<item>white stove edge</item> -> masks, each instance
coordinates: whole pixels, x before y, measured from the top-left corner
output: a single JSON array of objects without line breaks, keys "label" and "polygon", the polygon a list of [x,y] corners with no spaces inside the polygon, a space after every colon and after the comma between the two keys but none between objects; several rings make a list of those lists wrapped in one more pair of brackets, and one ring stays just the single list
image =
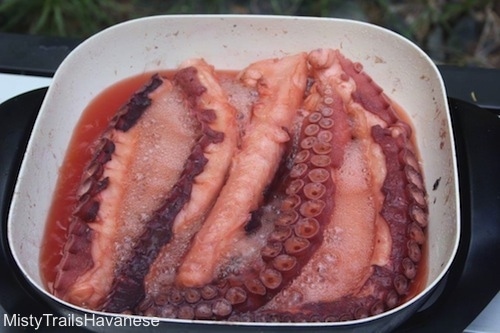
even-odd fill
[{"label": "white stove edge", "polygon": [[49,77],[42,77],[23,75],[10,74],[0,73],[0,103],[4,102],[11,98],[23,93],[36,89],[49,86],[53,79]]},{"label": "white stove edge", "polygon": [[470,325],[464,330],[464,333],[496,333],[500,332],[500,290],[493,299],[488,305]]},{"label": "white stove edge", "polygon": [[[0,73],[0,104],[11,98],[26,92],[36,89],[49,86],[53,79],[49,77],[42,77],[23,75]],[[464,333],[500,333],[500,290],[489,304],[480,314],[464,331]],[[0,314],[6,313],[0,304]]]}]

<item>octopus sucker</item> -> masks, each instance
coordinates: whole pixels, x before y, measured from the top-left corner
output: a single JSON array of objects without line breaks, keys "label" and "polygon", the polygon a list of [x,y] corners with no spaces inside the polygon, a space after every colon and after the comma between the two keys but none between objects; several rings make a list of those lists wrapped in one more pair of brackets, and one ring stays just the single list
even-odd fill
[{"label": "octopus sucker", "polygon": [[362,64],[351,61],[336,49],[317,49],[276,58],[259,60],[238,71],[220,71],[203,59],[188,59],[171,72],[154,74],[111,118],[99,137],[91,145],[92,155],[83,169],[81,181],[74,190],[75,202],[66,227],[67,235],[55,278],[49,285],[56,296],[79,306],[106,312],[184,319],[243,321],[320,322],[355,320],[380,314],[401,304],[416,294],[425,274],[428,215],[427,194],[413,128],[401,109],[365,71]]}]

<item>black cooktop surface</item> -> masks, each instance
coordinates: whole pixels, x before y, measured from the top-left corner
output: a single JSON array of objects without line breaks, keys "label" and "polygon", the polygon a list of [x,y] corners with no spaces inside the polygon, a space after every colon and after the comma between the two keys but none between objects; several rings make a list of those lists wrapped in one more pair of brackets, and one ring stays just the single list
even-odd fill
[{"label": "black cooktop surface", "polygon": [[[480,108],[472,104],[450,97],[449,102],[457,148],[461,196],[462,232],[458,255],[444,281],[425,306],[400,328],[396,332],[462,332],[496,294],[500,288],[500,267],[498,263],[500,252],[500,107]],[[50,311],[49,305],[33,291],[15,266],[8,248],[6,233],[6,223],[10,201],[19,168],[28,139],[46,90],[42,88],[16,97],[0,105],[0,204],[1,222],[0,237],[1,246],[0,259],[0,304],[8,314],[14,314],[39,316]],[[84,328],[42,328],[37,332],[87,332]],[[6,332],[18,332],[15,328],[5,328]]]}]

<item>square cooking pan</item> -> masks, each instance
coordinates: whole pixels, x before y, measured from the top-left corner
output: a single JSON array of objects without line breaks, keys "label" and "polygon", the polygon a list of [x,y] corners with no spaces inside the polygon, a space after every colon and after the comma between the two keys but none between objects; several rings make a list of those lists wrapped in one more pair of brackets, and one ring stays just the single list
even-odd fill
[{"label": "square cooking pan", "polygon": [[221,15],[189,15],[185,16],[155,16],[125,22],[102,31],[80,44],[60,65],[44,100],[27,147],[15,190],[8,220],[8,241],[15,260],[27,280],[62,313],[91,314],[106,316],[129,316],[121,314],[107,314],[78,307],[57,298],[47,291],[42,282],[40,271],[40,253],[47,217],[63,160],[75,127],[85,107],[103,90],[119,81],[142,73],[175,68],[184,60],[190,58],[203,58],[220,70],[238,70],[259,59],[279,57],[320,48],[336,48],[353,61],[362,63],[365,71],[382,87],[387,95],[405,110],[413,125],[421,159],[429,206],[428,245],[428,274],[423,291],[404,304],[377,316],[341,323],[249,323],[194,321],[170,319],[161,319],[160,329],[199,330],[217,325],[219,329],[233,330],[235,324],[244,329],[253,330],[258,326],[261,330],[292,327],[321,331],[336,328],[340,330],[388,330],[398,325],[418,309],[447,272],[456,253],[460,234],[457,167],[445,88],[437,68],[426,54],[412,43],[394,32],[369,24],[350,20],[325,18]]}]

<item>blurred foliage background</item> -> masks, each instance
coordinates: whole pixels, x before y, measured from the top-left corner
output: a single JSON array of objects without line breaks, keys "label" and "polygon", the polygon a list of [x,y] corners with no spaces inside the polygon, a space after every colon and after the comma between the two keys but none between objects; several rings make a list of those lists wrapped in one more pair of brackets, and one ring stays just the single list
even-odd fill
[{"label": "blurred foliage background", "polygon": [[255,14],[290,15],[348,18],[374,23],[397,32],[415,42],[438,64],[500,68],[500,0],[314,0],[207,0],[203,1],[187,0],[0,0],[0,32],[45,35],[81,38],[85,38],[109,26],[125,20],[151,15],[168,14]]}]

